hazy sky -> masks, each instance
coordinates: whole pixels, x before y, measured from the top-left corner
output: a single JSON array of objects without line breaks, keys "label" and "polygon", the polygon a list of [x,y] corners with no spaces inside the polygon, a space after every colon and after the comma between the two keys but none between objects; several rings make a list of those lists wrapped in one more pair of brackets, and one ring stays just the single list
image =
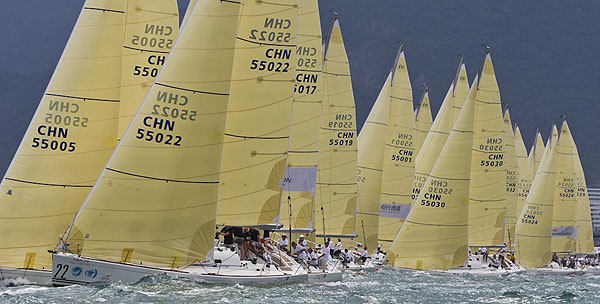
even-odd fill
[{"label": "hazy sky", "polygon": [[[387,0],[324,0],[320,2],[323,29],[328,28],[331,10],[339,11],[342,31],[350,58],[359,123],[363,122],[393,62],[399,43],[404,43],[415,99],[420,97],[425,81],[429,87],[432,106],[436,112],[456,71],[459,54],[466,57],[467,68],[471,81],[480,64],[483,43],[492,45],[492,55],[503,102],[509,104],[513,120],[518,123],[529,148],[536,128],[540,128],[546,137],[552,120],[559,121],[561,113],[566,115],[581,153],[589,184],[600,184],[600,161],[596,155],[600,147],[596,123],[600,110],[600,61],[597,55],[600,44],[600,22],[597,16],[600,11],[600,1],[579,1],[537,0],[529,1],[433,0],[411,1]],[[0,161],[5,168],[21,138],[63,49],[83,4],[83,0],[21,0],[0,2],[3,13],[0,30],[3,41],[0,45],[0,77],[14,78],[14,74],[25,75],[40,73],[49,74],[29,87],[41,88],[35,100],[2,100],[3,105],[25,103],[27,110],[12,113],[10,118],[26,122],[11,129],[3,143],[5,154],[0,156]],[[187,0],[178,0],[181,12],[187,7]],[[19,96],[19,92],[9,86],[8,96]]]}]

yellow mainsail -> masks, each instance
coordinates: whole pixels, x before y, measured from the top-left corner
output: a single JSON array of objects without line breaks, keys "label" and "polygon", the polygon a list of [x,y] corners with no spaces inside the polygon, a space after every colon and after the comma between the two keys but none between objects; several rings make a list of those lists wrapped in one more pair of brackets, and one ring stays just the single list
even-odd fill
[{"label": "yellow mainsail", "polygon": [[572,137],[572,134],[569,133],[572,141],[573,153],[573,158],[575,166],[575,191],[577,204],[576,209],[576,232],[577,234],[575,250],[578,253],[585,253],[590,254],[594,252],[593,235],[593,230],[592,226],[590,206],[586,183],[584,172],[581,163],[576,145]]},{"label": "yellow mainsail", "polygon": [[[168,267],[174,267],[204,259],[208,251],[213,247],[221,155],[224,138],[225,116],[229,96],[237,26],[241,4],[233,1],[199,1],[160,73],[112,157],[71,226],[67,239],[70,250],[87,256],[118,262],[140,263]],[[243,7],[254,9],[253,1]],[[162,114],[165,108],[169,109],[167,118]]]},{"label": "yellow mainsail", "polygon": [[[449,133],[455,122],[454,116],[454,112],[458,113],[464,103],[469,91],[466,68],[462,59],[461,60],[455,78],[451,84],[443,101],[439,111],[421,148],[415,159],[415,172],[413,180],[413,186],[411,198],[413,202],[417,197],[424,183],[440,153],[447,139]],[[466,89],[467,94],[462,95],[463,89]],[[459,99],[462,99],[460,105],[457,104]],[[474,100],[475,90],[472,92]],[[456,91],[457,95],[454,95]]]},{"label": "yellow mainsail", "polygon": [[[418,154],[424,142],[427,135],[432,126],[432,119],[431,108],[429,98],[428,90],[426,87],[424,90],[415,114],[416,127],[415,148],[415,155]],[[412,89],[411,91],[411,103],[412,101]]]},{"label": "yellow mainsail", "polygon": [[516,153],[514,132],[513,129],[509,111],[507,107],[504,112],[504,129],[505,151],[506,179],[506,207],[504,229],[505,229],[504,236],[509,249],[512,250],[512,244],[514,241],[514,230],[517,214],[516,215],[518,195],[517,194],[518,173]]},{"label": "yellow mainsail", "polygon": [[518,263],[527,268],[535,268],[547,265],[551,259],[551,246],[552,230],[553,204],[554,197],[553,188],[554,188],[557,148],[555,144],[545,147],[552,150],[548,153],[547,161],[542,164],[535,177],[524,207],[516,223],[515,237],[516,253]]},{"label": "yellow mainsail", "polygon": [[117,144],[117,129],[120,94],[121,58],[124,24],[124,8],[122,0],[90,0],[86,1],[57,66],[23,139],[1,184],[0,210],[0,267],[35,269],[51,269],[51,255],[47,251],[56,245],[59,235],[63,234],[92,187]]},{"label": "yellow mainsail", "polygon": [[554,202],[552,226],[552,252],[575,252],[575,242],[577,237],[576,222],[576,215],[577,199],[576,201],[575,182],[576,178],[574,156],[575,156],[572,137],[566,120],[563,120],[557,145],[557,158],[554,191]]},{"label": "yellow mainsail", "polygon": [[351,80],[349,63],[343,41],[338,18],[334,16],[324,49],[323,74],[323,94],[321,120],[316,196],[315,206],[317,213],[315,219],[316,233],[321,236],[330,236],[351,238],[355,236],[355,216],[357,201],[357,152],[355,106]]},{"label": "yellow mainsail", "polygon": [[250,1],[243,3],[238,29],[226,123],[221,168],[217,219],[217,223],[235,226],[265,226],[274,227],[278,225],[280,204],[284,174],[287,162],[288,141],[290,133],[290,119],[293,97],[296,57],[296,31],[298,6],[296,0],[281,0],[276,2]]},{"label": "yellow mainsail", "polygon": [[486,48],[479,76],[475,105],[475,118],[473,130],[473,142],[471,172],[469,215],[469,246],[495,246],[502,245],[504,240],[504,224],[506,197],[506,166],[504,132],[503,120],[499,89],[494,72],[489,48]]},{"label": "yellow mainsail", "polygon": [[[527,155],[527,151],[518,126],[515,126],[515,149],[517,160],[517,175],[518,179],[517,186],[517,205],[515,211],[516,218],[520,215],[527,198],[527,196],[531,187],[532,181],[531,167]],[[514,232],[513,234],[513,241],[514,239]]]},{"label": "yellow mainsail", "polygon": [[537,129],[534,141],[530,150],[528,158],[532,173],[532,180],[535,176],[538,168],[540,164],[541,159],[545,150],[545,146],[540,132]]},{"label": "yellow mainsail", "polygon": [[[468,98],[465,103],[440,154],[407,218],[386,255],[389,265],[406,268],[430,270],[443,270],[462,265],[467,258],[468,229],[469,187],[473,125],[475,105],[474,98]],[[477,86],[473,86],[471,90],[475,91]]]},{"label": "yellow mainsail", "polygon": [[177,2],[173,0],[126,0],[125,25],[122,54],[121,99],[119,106],[119,123],[118,138],[121,139],[165,61],[178,35],[178,11]]},{"label": "yellow mainsail", "polygon": [[539,166],[542,166],[547,157],[548,153],[549,153],[553,143],[558,139],[558,131],[556,127],[556,125],[553,121],[550,134],[551,134],[548,138],[546,143],[545,148],[540,159]]},{"label": "yellow mainsail", "polygon": [[[384,158],[384,152],[386,145],[388,114],[390,106],[390,93],[392,78],[392,73],[390,73],[387,78],[364,124],[358,137],[358,202],[356,220],[357,228],[358,242],[365,243],[367,247],[373,249],[377,246],[378,242],[380,203],[380,199]],[[412,116],[412,108],[410,113]]]},{"label": "yellow mainsail", "polygon": [[314,199],[319,145],[319,134],[322,93],[322,67],[321,28],[317,0],[300,0],[298,12],[298,45],[296,49],[296,71],[294,97],[291,122],[288,155],[288,161],[283,184],[283,193],[281,199],[281,215],[280,222],[284,224],[283,230],[291,229],[297,232],[306,234],[313,230]]},{"label": "yellow mainsail", "polygon": [[399,51],[392,75],[389,99],[389,106],[387,122],[387,128],[383,160],[383,166],[379,214],[378,240],[382,251],[387,251],[409,212],[412,200],[411,198],[412,182],[414,174],[415,146],[416,129],[413,113],[412,91],[403,48],[401,47]]}]

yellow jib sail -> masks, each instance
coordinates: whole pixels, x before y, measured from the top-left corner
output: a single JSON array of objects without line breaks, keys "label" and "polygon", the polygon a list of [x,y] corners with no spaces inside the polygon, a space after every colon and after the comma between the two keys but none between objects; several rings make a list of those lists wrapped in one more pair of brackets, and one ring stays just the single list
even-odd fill
[{"label": "yellow jib sail", "polygon": [[297,0],[283,0],[275,2],[252,1],[244,2],[241,13],[235,50],[231,89],[227,113],[221,170],[217,218],[217,223],[235,226],[276,226],[279,222],[279,213],[283,179],[287,161],[288,142],[290,131],[290,117],[294,92],[296,46]]},{"label": "yellow jib sail", "polygon": [[[447,139],[449,133],[455,121],[453,112],[459,112],[468,94],[469,88],[467,77],[466,68],[462,59],[461,60],[455,78],[451,84],[428,134],[415,160],[415,172],[411,199],[414,203],[425,181],[440,153]],[[468,91],[466,95],[461,95],[464,88]],[[458,104],[459,99],[463,99],[458,106],[453,103]],[[475,90],[472,90],[472,94],[475,94]],[[455,92],[458,94],[454,97]]]},{"label": "yellow jib sail", "polygon": [[469,246],[485,246],[502,245],[504,240],[504,224],[506,197],[506,166],[503,118],[498,85],[495,76],[490,53],[488,48],[486,48],[480,72],[475,104],[476,110],[473,132],[473,142],[471,172],[469,213]]},{"label": "yellow jib sail", "polygon": [[178,36],[178,13],[177,2],[173,0],[128,0],[126,5],[124,40],[123,40],[121,88],[121,101],[119,105],[119,125],[118,138],[121,139],[165,61],[165,60]]},{"label": "yellow jib sail", "polygon": [[0,266],[18,268],[51,269],[51,255],[46,251],[54,247],[83,202],[116,146],[121,68],[121,51],[123,39],[124,15],[123,0],[89,0],[86,1],[64,51],[23,139],[1,184],[0,210]]},{"label": "yellow jib sail", "polygon": [[576,145],[572,137],[572,134],[569,133],[573,141],[572,145],[573,149],[573,158],[575,165],[575,191],[577,203],[576,210],[576,228],[577,234],[575,250],[578,253],[585,253],[590,254],[594,252],[593,239],[593,230],[592,226],[590,206],[586,183],[584,172],[581,163]]},{"label": "yellow jib sail", "polygon": [[321,236],[330,236],[351,238],[355,236],[355,214],[357,202],[357,153],[355,107],[350,74],[349,63],[341,34],[339,22],[336,16],[334,16],[325,46],[323,69],[323,95],[320,134],[319,153],[315,208],[318,214],[315,219],[316,233]]},{"label": "yellow jib sail", "polygon": [[[419,103],[415,116],[416,126],[415,149],[415,155],[418,154],[432,126],[432,118],[431,109],[428,92],[428,88],[425,88]],[[411,98],[412,96],[412,89],[411,91]],[[412,103],[412,97],[411,100]]]},{"label": "yellow jib sail", "polygon": [[554,193],[554,202],[552,226],[552,252],[575,252],[575,242],[577,237],[576,222],[576,210],[577,204],[575,188],[575,182],[576,178],[574,156],[575,156],[572,137],[566,120],[563,120],[557,145],[557,159],[555,180]]},{"label": "yellow jib sail", "polygon": [[392,76],[389,100],[389,106],[384,153],[380,202],[378,238],[382,251],[387,251],[409,212],[412,200],[411,198],[412,182],[414,174],[415,146],[415,123],[413,112],[412,90],[406,64],[405,54],[401,46],[399,51]]},{"label": "yellow jib sail", "polygon": [[283,230],[291,229],[304,234],[309,233],[314,227],[313,219],[314,199],[317,169],[322,92],[321,88],[322,76],[322,68],[321,28],[317,0],[300,0],[298,14],[298,45],[296,51],[296,79],[293,105],[288,154],[288,162],[284,178],[280,222],[284,224]]},{"label": "yellow jib sail", "polygon": [[551,259],[551,248],[553,205],[554,195],[553,191],[555,178],[556,158],[557,145],[550,145],[545,148],[552,150],[548,153],[548,159],[542,165],[536,174],[524,207],[516,223],[515,241],[516,247],[515,251],[518,263],[527,268],[535,268],[547,265]]},{"label": "yellow jib sail", "polygon": [[[473,135],[473,125],[475,104],[473,98],[468,98],[463,106],[458,118],[449,135],[447,140],[416,201],[386,256],[389,265],[406,268],[432,270],[443,270],[462,265],[467,258],[469,191],[469,181],[471,161],[471,151]],[[472,91],[476,90],[474,85]]]},{"label": "yellow jib sail", "polygon": [[358,195],[359,199],[358,203],[356,220],[357,228],[358,242],[365,243],[367,247],[373,249],[377,246],[379,226],[380,199],[382,180],[384,149],[385,149],[388,117],[390,105],[390,92],[392,77],[392,73],[390,73],[377,98],[358,137]]},{"label": "yellow jib sail", "polygon": [[456,121],[458,116],[465,101],[468,96],[470,89],[468,81],[466,68],[463,57],[461,57],[459,65],[454,81],[455,85],[452,94],[451,109],[452,107],[452,125]]},{"label": "yellow jib sail", "polygon": [[509,110],[507,108],[504,113],[504,126],[505,154],[506,176],[506,213],[505,211],[504,237],[508,246],[512,250],[512,244],[514,241],[514,230],[517,214],[516,215],[518,197],[517,192],[518,174],[515,141]]},{"label": "yellow jib sail", "polygon": [[[517,187],[517,205],[515,211],[516,218],[520,215],[527,198],[527,196],[531,187],[532,181],[531,167],[527,155],[527,151],[518,126],[515,126],[515,149],[517,160],[517,174],[518,178]],[[514,243],[514,232],[512,239]]]},{"label": "yellow jib sail", "polygon": [[535,176],[538,168],[540,164],[541,159],[545,150],[545,146],[540,132],[536,129],[536,135],[528,156],[529,161],[532,173],[532,180]]},{"label": "yellow jib sail", "polygon": [[72,225],[68,237],[70,250],[87,256],[114,261],[126,261],[168,267],[174,267],[203,259],[213,246],[221,154],[224,138],[224,130],[240,4],[232,1],[200,1],[176,43],[163,68],[123,138]]}]

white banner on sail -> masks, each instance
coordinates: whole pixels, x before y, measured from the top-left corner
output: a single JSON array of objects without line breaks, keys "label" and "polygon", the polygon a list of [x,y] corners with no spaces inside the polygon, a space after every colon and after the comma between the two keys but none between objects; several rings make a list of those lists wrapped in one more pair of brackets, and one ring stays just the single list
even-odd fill
[{"label": "white banner on sail", "polygon": [[407,217],[410,211],[411,207],[410,205],[404,205],[384,203],[380,203],[379,215],[380,217],[393,218],[401,218],[403,219]]},{"label": "white banner on sail", "polygon": [[315,188],[316,183],[317,167],[287,167],[285,170],[284,178],[279,182],[279,186],[282,187],[283,191],[313,192]]},{"label": "white banner on sail", "polygon": [[577,236],[577,230],[576,228],[572,226],[567,226],[569,227],[553,227],[552,230],[552,237],[570,237],[575,239]]}]

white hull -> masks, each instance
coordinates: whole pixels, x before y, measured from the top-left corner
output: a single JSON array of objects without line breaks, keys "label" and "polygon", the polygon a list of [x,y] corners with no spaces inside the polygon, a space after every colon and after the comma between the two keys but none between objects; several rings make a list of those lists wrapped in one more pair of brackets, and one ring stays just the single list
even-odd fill
[{"label": "white hull", "polygon": [[59,286],[78,284],[108,284],[114,282],[134,283],[146,276],[150,275],[165,274],[171,277],[209,283],[276,284],[301,282],[309,280],[307,274],[300,268],[297,274],[279,271],[274,265],[268,266],[259,264],[243,263],[242,267],[223,266],[217,267],[206,265],[192,265],[184,268],[170,269],[125,263],[112,262],[99,260],[67,254],[53,254],[53,270],[52,285]]},{"label": "white hull", "polygon": [[52,285],[52,272],[49,270],[38,270],[24,269],[4,268],[0,267],[0,282],[5,285],[22,285],[26,284],[47,285]]},{"label": "white hull", "polygon": [[309,283],[332,282],[337,282],[342,280],[342,272],[339,270],[332,270],[334,271],[326,270],[312,270],[312,272],[308,274],[308,281]]},{"label": "white hull", "polygon": [[[354,272],[359,273],[372,272],[376,271],[376,266],[369,260],[364,264],[358,264],[353,262],[347,263],[347,265],[346,266],[340,265],[339,267],[342,272]],[[336,262],[339,263],[341,262]]]},{"label": "white hull", "polygon": [[538,268],[528,269],[527,272],[529,273],[541,275],[558,275],[565,276],[578,275],[582,275],[586,273],[586,269],[574,269],[561,267],[559,268],[545,267],[542,267]]}]

